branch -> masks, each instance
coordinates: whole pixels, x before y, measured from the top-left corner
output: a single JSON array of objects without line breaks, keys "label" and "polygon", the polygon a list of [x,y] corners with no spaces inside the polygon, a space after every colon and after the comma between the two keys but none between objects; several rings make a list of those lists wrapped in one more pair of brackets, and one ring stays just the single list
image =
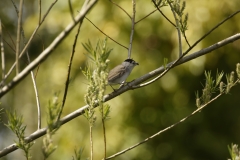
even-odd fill
[{"label": "branch", "polygon": [[111,0],[109,0],[109,1],[118,7],[124,12],[125,12],[127,16],[131,19],[131,16],[125,11],[127,10],[125,10],[120,6],[116,3]]},{"label": "branch", "polygon": [[172,5],[170,1],[168,0],[168,3],[170,7],[174,17],[176,24],[176,28],[178,33],[178,37],[179,49],[179,57],[183,56],[182,55],[182,48],[181,35],[179,21],[176,16],[176,14]]},{"label": "branch", "polygon": [[17,40],[16,47],[16,76],[19,72],[19,60],[20,46],[21,32],[22,16],[23,0],[20,0],[19,8],[18,17],[18,21],[17,34],[17,38],[16,42]]},{"label": "branch", "polygon": [[156,9],[154,10],[139,20],[134,23],[136,24],[143,20],[151,15],[158,10]]},{"label": "branch", "polygon": [[110,39],[119,45],[128,50],[129,49],[125,46],[121,44],[109,36],[105,33],[99,28],[89,19],[86,17],[84,18],[86,19],[96,28],[103,34]]},{"label": "branch", "polygon": [[82,24],[83,18],[79,23],[78,29],[76,34],[75,37],[73,45],[72,52],[70,56],[70,58],[68,68],[67,76],[65,84],[65,88],[63,97],[62,102],[62,103],[57,119],[57,121],[59,121],[64,107],[68,91],[69,83],[70,79],[70,75],[71,71],[72,62],[74,55],[77,42],[80,31],[80,29]]},{"label": "branch", "polygon": [[[34,69],[37,65],[44,61],[52,52],[67,36],[73,29],[77,24],[78,23],[73,22],[67,26],[55,39],[37,58],[33,61],[23,70],[17,75],[13,78],[11,82],[6,85],[2,88],[0,90],[0,97],[1,97],[7,93],[9,91],[24,78],[28,75],[30,71]],[[94,1],[90,1],[87,5],[85,2],[85,4],[82,8],[80,13],[76,16],[75,20],[76,22],[80,22],[88,12],[94,5],[98,0],[92,0]]]},{"label": "branch", "polygon": [[[141,77],[134,81],[139,81],[137,82],[136,82],[138,85],[132,87],[132,89],[143,87],[148,85],[154,82],[160,78],[161,77],[169,70],[169,68],[173,68],[179,65],[187,62],[191,60],[206,54],[211,52],[217,49],[235,41],[239,39],[240,39],[240,33],[239,33],[232,36],[214,44],[210,46],[199,51],[193,53],[188,56],[186,56],[182,58],[170,63],[167,66],[166,64],[166,68],[168,68],[166,71],[164,67],[161,67]],[[139,83],[141,83],[157,75],[158,76],[146,83],[142,84]],[[182,55],[184,55],[188,52],[186,52]]]},{"label": "branch", "polygon": [[[32,40],[37,32],[41,25],[44,21],[48,14],[52,8],[56,3],[58,0],[55,0],[48,9],[40,23],[38,25],[33,32],[31,36],[26,44],[23,49],[19,56],[20,59],[22,56],[28,48],[30,44],[32,41]],[[14,63],[8,72],[5,77],[5,79],[9,76],[16,65],[16,62],[14,62]],[[12,0],[13,5],[14,3]],[[16,9],[16,7],[14,4],[15,7]]]},{"label": "branch", "polygon": [[[148,73],[133,81],[128,83],[128,85],[126,85],[112,93],[105,96],[104,97],[104,102],[108,101],[129,90],[134,89],[133,85],[134,86],[136,86],[145,81],[161,73],[165,70],[164,67],[161,67]],[[209,47],[196,52],[181,59],[174,67],[181,64],[185,63],[191,60],[206,54],[221,47],[240,39],[240,33],[225,39]],[[59,125],[62,125],[70,121],[83,114],[88,107],[88,105],[86,105],[71,113],[64,117],[59,121]],[[28,143],[46,134],[47,128],[43,128],[35,132],[29,136],[25,138],[26,143]],[[16,145],[17,144],[13,144],[9,146],[0,151],[0,157],[2,157],[15,150],[18,149]],[[167,65],[169,66],[174,62],[172,62]],[[96,106],[97,108],[97,102],[96,104],[95,108]]]},{"label": "branch", "polygon": [[136,8],[136,4],[135,0],[132,0],[133,10],[133,14],[131,19],[132,23],[131,33],[130,38],[130,42],[128,50],[128,59],[130,59],[131,58],[132,44],[134,32],[135,22],[135,18]]},{"label": "branch", "polygon": [[2,71],[2,83],[0,84],[0,88],[2,84],[3,86],[5,82],[5,56],[4,47],[3,40],[2,27],[1,18],[0,20],[0,41],[1,55],[2,69],[1,67]]},{"label": "branch", "polygon": [[[113,155],[106,158],[105,160],[111,159],[116,157],[128,151],[133,149],[142,144],[145,143],[154,138],[162,133],[167,131],[178,125],[191,117],[196,114],[200,112],[205,108],[211,103],[216,100],[221,96],[224,94],[225,94],[227,93],[223,91],[223,92],[220,93],[208,102],[203,105],[194,111],[189,115],[185,117],[179,121],[158,132],[142,141],[132,146],[117,153]],[[240,82],[240,79],[238,79],[234,82],[233,86],[234,86],[238,83]]]}]

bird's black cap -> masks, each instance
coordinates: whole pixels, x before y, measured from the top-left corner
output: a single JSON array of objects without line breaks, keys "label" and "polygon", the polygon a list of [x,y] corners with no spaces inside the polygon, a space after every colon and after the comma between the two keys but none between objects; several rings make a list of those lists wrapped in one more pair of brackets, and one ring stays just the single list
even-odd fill
[{"label": "bird's black cap", "polygon": [[138,65],[140,64],[136,62],[132,59],[127,59],[123,62],[127,62]]}]

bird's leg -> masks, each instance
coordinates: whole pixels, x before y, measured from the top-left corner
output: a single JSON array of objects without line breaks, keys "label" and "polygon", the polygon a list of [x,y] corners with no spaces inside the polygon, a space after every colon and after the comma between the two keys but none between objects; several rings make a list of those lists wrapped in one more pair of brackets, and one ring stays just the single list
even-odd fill
[{"label": "bird's leg", "polygon": [[126,81],[123,81],[118,89],[122,88],[124,86],[125,82]]}]

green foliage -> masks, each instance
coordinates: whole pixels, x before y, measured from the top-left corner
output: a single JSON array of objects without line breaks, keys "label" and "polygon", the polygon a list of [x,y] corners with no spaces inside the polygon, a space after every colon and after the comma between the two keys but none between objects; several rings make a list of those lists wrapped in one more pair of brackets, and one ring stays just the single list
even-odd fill
[{"label": "green foliage", "polygon": [[24,138],[25,138],[24,134],[25,134],[26,125],[23,125],[23,117],[17,115],[16,111],[6,111],[8,119],[8,124],[5,125],[13,132],[14,132],[18,139],[18,141],[16,143],[17,147],[23,150],[25,154],[26,159],[30,159],[31,157],[30,152],[29,154],[30,149],[34,143],[32,142],[28,142],[30,143],[25,142]]},{"label": "green foliage", "polygon": [[240,150],[238,146],[239,145],[233,144],[232,143],[230,148],[228,145],[229,154],[230,152],[231,159],[227,159],[230,160],[240,160]]},{"label": "green foliage", "polygon": [[46,159],[57,149],[57,146],[53,144],[52,135],[53,134],[48,131],[50,130],[47,130],[47,134],[46,135],[43,139],[42,152],[45,160]]},{"label": "green foliage", "polygon": [[59,125],[57,120],[60,110],[60,106],[58,101],[59,93],[55,93],[52,101],[49,101],[49,103],[47,109],[47,123],[48,127],[46,136],[43,139],[42,152],[44,156],[45,160],[46,159],[57,149],[57,146],[53,144],[53,142],[52,137],[55,132],[59,129],[60,125]]},{"label": "green foliage", "polygon": [[237,63],[236,68],[236,72],[239,79],[240,79],[240,63]]},{"label": "green foliage", "polygon": [[[100,41],[99,40],[94,50],[94,48],[89,40],[88,43],[83,44],[83,46],[88,53],[85,55],[91,59],[94,65],[95,64],[94,69],[95,67],[94,71],[90,65],[83,70],[82,71],[89,83],[88,85],[87,92],[84,97],[85,101],[89,106],[89,109],[85,112],[85,116],[88,120],[91,126],[92,125],[93,125],[96,120],[96,118],[94,115],[94,108],[97,102],[99,104],[100,108],[99,108],[101,113],[108,114],[109,112],[109,106],[107,105],[103,105],[103,98],[106,87],[108,83],[107,79],[108,75],[107,69],[108,63],[109,62],[108,57],[112,49],[108,49],[106,43],[107,45],[107,39],[103,40],[105,41]],[[104,115],[101,117],[106,117],[109,115]]]},{"label": "green foliage", "polygon": [[207,72],[206,70],[205,72],[205,77],[206,79],[204,89],[202,91],[202,95],[203,96],[199,97],[199,93],[197,91],[196,96],[196,103],[197,107],[201,107],[200,106],[205,104],[209,102],[211,100],[212,94],[219,90],[219,85],[224,74],[223,72],[219,73],[218,72],[217,70],[215,81],[211,74],[211,71]]},{"label": "green foliage", "polygon": [[74,152],[74,157],[73,155],[72,160],[81,160],[81,157],[84,150],[84,148],[81,148],[77,150],[75,147]]},{"label": "green foliage", "polygon": [[52,133],[54,133],[59,127],[57,120],[58,114],[59,116],[60,108],[60,104],[58,100],[59,94],[60,93],[55,93],[53,98],[51,102],[50,100],[48,103],[47,112],[47,120],[48,130]]},{"label": "green foliage", "polygon": [[107,69],[108,63],[109,62],[108,57],[111,51],[112,50],[107,48],[107,38],[103,41],[98,41],[98,42],[94,51],[92,45],[89,40],[88,43],[83,44],[84,47],[88,53],[87,56],[92,60],[95,65],[93,70],[90,65],[83,71],[83,73],[87,79],[89,83],[88,85],[87,92],[84,97],[85,101],[89,106],[84,115],[87,119],[89,123],[90,131],[91,154],[91,159],[93,159],[93,147],[92,132],[92,128],[96,120],[96,116],[93,114],[95,113],[94,108],[97,103],[99,106],[99,110],[101,114],[102,126],[103,126],[104,146],[104,157],[106,157],[106,141],[105,124],[105,120],[110,117],[109,116],[110,110],[110,106],[106,104],[104,104],[104,93],[106,89],[106,87],[108,83],[108,73]]},{"label": "green foliage", "polygon": [[174,0],[176,1],[172,1],[173,5],[173,8],[178,17],[178,20],[180,24],[178,25],[181,25],[176,27],[179,27],[183,35],[184,33],[185,35],[185,32],[188,28],[188,23],[187,25],[188,19],[188,14],[187,12],[184,16],[184,11],[186,7],[186,3],[184,0],[181,5],[181,1],[179,0]]},{"label": "green foliage", "polygon": [[168,6],[168,4],[167,0],[152,0],[152,2],[153,2],[160,8],[166,6]]},{"label": "green foliage", "polygon": [[168,59],[169,58],[164,58],[164,62],[163,65],[165,69],[167,69]]}]

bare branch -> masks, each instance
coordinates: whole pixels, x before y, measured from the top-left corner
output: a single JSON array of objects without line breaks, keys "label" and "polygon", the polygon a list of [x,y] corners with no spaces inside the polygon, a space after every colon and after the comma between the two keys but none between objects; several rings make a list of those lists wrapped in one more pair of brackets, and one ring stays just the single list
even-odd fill
[{"label": "bare branch", "polygon": [[132,44],[134,32],[135,24],[135,18],[136,8],[136,4],[135,0],[132,0],[133,10],[133,14],[131,19],[132,23],[131,33],[130,38],[130,42],[128,50],[128,58],[130,59],[131,58]]},{"label": "bare branch", "polygon": [[2,84],[1,83],[0,88],[1,86],[2,85],[4,85],[5,81],[5,54],[4,50],[3,37],[2,27],[1,18],[0,21],[0,39],[1,53],[2,67]]},{"label": "bare branch", "polygon": [[[55,0],[51,5],[45,14],[40,24],[38,24],[38,25],[33,32],[31,36],[23,49],[19,56],[20,59],[22,56],[28,48],[30,44],[32,41],[32,40],[37,32],[41,25],[44,21],[46,17],[52,8],[56,3],[58,0]],[[5,77],[6,78],[9,76],[16,65],[16,62],[14,62],[14,63],[8,72]]]},{"label": "bare branch", "polygon": [[159,7],[154,0],[152,0],[152,1],[157,9],[164,18],[175,27],[177,26],[172,22],[170,21],[172,20],[168,19],[167,15],[166,17],[165,15],[160,9]]},{"label": "bare branch", "polygon": [[[211,52],[219,48],[235,41],[239,39],[240,39],[240,33],[236,34],[235,35],[225,39],[210,46],[201,50],[191,54],[188,56],[186,56],[168,64],[166,68],[168,68],[166,71],[164,67],[161,67],[141,77],[134,81],[140,81],[135,83],[139,84],[138,85],[132,87],[133,89],[143,87],[148,85],[154,82],[160,78],[169,71],[170,68],[173,68],[181,64],[196,58]],[[158,75],[158,76],[151,80],[145,83],[141,84],[139,83],[141,83],[155,76],[152,75]],[[187,51],[182,55],[182,56],[186,55]],[[155,73],[159,73],[161,75],[159,75]]]},{"label": "bare branch", "polygon": [[194,115],[199,112],[209,104],[219,98],[223,93],[221,93],[218,95],[210,101],[201,107],[200,107],[193,112],[189,115],[177,122],[162,130],[149,137],[142,141],[132,146],[117,153],[113,155],[106,158],[105,160],[108,160],[116,157],[122,154],[124,154],[124,153],[133,149],[140,145],[145,143],[154,138],[162,133],[167,131],[178,125],[188,119]]},{"label": "bare branch", "polygon": [[80,29],[82,24],[83,19],[81,19],[81,21],[79,23],[78,29],[75,37],[73,45],[72,52],[70,56],[70,58],[68,68],[67,76],[65,84],[65,88],[63,97],[62,102],[62,103],[59,113],[57,120],[58,121],[59,121],[64,107],[68,91],[69,81],[70,81],[70,77],[72,62],[74,55],[77,42],[79,33],[80,33]]},{"label": "bare branch", "polygon": [[157,11],[157,9],[154,10],[139,20],[134,23],[136,24],[148,17]]},{"label": "bare branch", "polygon": [[19,8],[18,21],[17,33],[16,48],[16,74],[20,73],[19,72],[19,59],[20,47],[21,31],[22,16],[23,4],[23,0],[20,0]]},{"label": "bare branch", "polygon": [[69,7],[72,20],[75,21],[75,19],[74,16],[75,18],[74,14],[71,2],[71,0],[68,0]]},{"label": "bare branch", "polygon": [[[185,117],[179,121],[166,128],[162,130],[161,130],[153,135],[138,143],[132,146],[117,153],[113,155],[106,158],[105,160],[111,159],[116,157],[126,152],[131,150],[144,143],[145,143],[154,138],[162,133],[167,131],[178,125],[188,119],[194,115],[198,113],[205,108],[211,103],[216,100],[221,96],[226,93],[224,92],[222,92],[220,93],[212,99],[194,111],[189,115]],[[238,82],[239,84],[240,79],[238,79],[234,82],[233,86],[237,84]]]},{"label": "bare branch", "polygon": [[[134,89],[136,89],[132,86],[136,86],[145,81],[161,73],[165,70],[164,67],[161,67],[148,73],[133,81],[128,83],[128,85],[126,85],[112,93],[105,96],[104,97],[104,102],[108,101],[129,90]],[[191,55],[186,56],[179,61],[174,67],[181,64],[185,63],[191,60],[206,54],[221,47],[240,39],[240,33],[237,34],[221,41],[209,47],[196,52],[191,54]],[[84,114],[85,110],[90,106],[86,105],[82,107],[64,117],[60,120],[58,124],[62,125],[70,121],[83,114]],[[29,136],[24,139],[28,143],[46,134],[47,128],[43,128],[35,132]],[[4,156],[11,152],[12,152],[17,149],[17,148],[16,144],[13,144],[9,146],[0,151],[0,157]],[[169,66],[174,62],[172,62],[167,65]],[[0,91],[0,95],[2,96],[2,94]],[[97,102],[96,104],[95,108],[96,106],[97,108]]]},{"label": "bare branch", "polygon": [[[40,55],[25,68],[17,75],[13,78],[11,82],[6,85],[2,88],[0,90],[0,98],[18,83],[25,77],[29,74],[29,72],[46,59],[52,52],[62,41],[62,40],[66,38],[66,37],[72,30],[76,25],[77,23],[72,22],[72,23],[67,26],[55,39]],[[90,1],[90,3],[84,6],[83,7],[80,13],[76,16],[75,20],[78,22],[84,18],[84,17],[97,1],[98,0],[92,0],[94,1]]]},{"label": "bare branch", "polygon": [[39,25],[41,22],[41,0],[38,0],[39,4],[38,3],[39,13]]},{"label": "bare branch", "polygon": [[129,49],[125,46],[121,44],[109,36],[105,33],[99,28],[90,20],[86,17],[84,18],[86,19],[96,28],[103,34],[110,39],[119,45],[128,50]]},{"label": "bare branch", "polygon": [[131,16],[125,11],[127,10],[125,10],[120,6],[116,3],[111,0],[109,0],[109,1],[118,7],[124,12],[125,12],[127,16],[131,19]]}]

